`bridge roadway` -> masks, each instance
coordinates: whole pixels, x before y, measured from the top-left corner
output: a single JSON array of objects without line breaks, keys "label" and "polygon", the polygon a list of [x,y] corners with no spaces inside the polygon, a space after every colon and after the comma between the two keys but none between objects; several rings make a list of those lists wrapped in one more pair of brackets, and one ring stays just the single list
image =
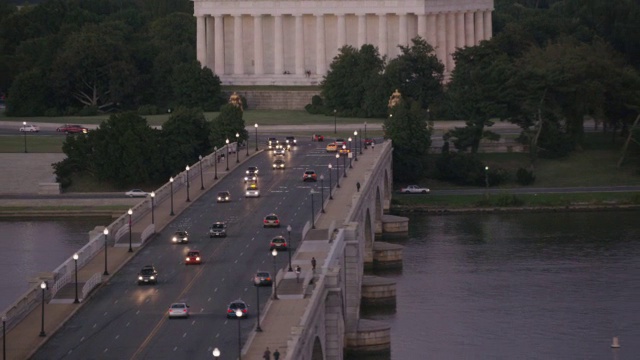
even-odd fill
[{"label": "bridge roadway", "polygon": [[[273,261],[268,249],[269,238],[279,234],[287,235],[286,226],[291,225],[294,245],[300,239],[302,227],[311,218],[311,206],[308,194],[312,186],[318,190],[320,183],[302,183],[302,171],[310,167],[325,176],[325,190],[329,190],[327,164],[336,165],[335,154],[325,152],[323,143],[314,143],[300,138],[298,147],[286,155],[288,168],[283,171],[271,170],[272,156],[266,152],[255,154],[245,161],[245,151],[238,153],[242,163],[236,166],[234,153],[229,156],[230,173],[225,174],[226,160],[218,164],[219,179],[212,189],[213,171],[205,172],[207,192],[201,192],[199,181],[193,181],[190,191],[192,202],[186,204],[186,188],[174,192],[175,218],[169,217],[169,200],[157,205],[155,211],[159,232],[156,238],[130,255],[119,248],[109,248],[111,263],[125,263],[116,273],[117,264],[110,264],[111,273],[85,306],[52,303],[45,305],[45,329],[48,333],[61,326],[47,341],[37,337],[40,329],[40,308],[35,309],[26,319],[7,334],[8,358],[24,359],[35,348],[44,342],[32,359],[211,359],[211,349],[217,347],[225,354],[238,354],[237,319],[226,320],[226,306],[231,300],[242,298],[249,304],[251,317],[241,321],[241,335],[243,344],[255,324],[256,312],[256,292],[250,280],[257,269],[273,271]],[[261,198],[243,198],[244,184],[242,178],[245,168],[251,165],[259,166]],[[137,286],[135,277],[141,266],[153,263],[158,268],[160,283],[156,286]],[[193,316],[187,320],[167,320],[166,311],[170,303],[184,300],[190,304]],[[212,221],[227,220],[229,236],[223,239],[209,239],[206,233]],[[192,241],[187,245],[173,245],[169,243],[169,236],[178,228],[188,228]],[[200,249],[205,262],[200,266],[184,266],[183,258],[188,249]],[[263,216],[272,212],[278,213],[283,223],[281,229],[263,229],[261,223]],[[230,190],[234,199],[231,203],[217,204],[214,195],[221,190]],[[270,288],[261,288],[260,306],[263,307],[271,293]],[[277,257],[277,268],[288,266],[286,252]],[[99,253],[87,266],[101,267],[103,256]],[[141,222],[151,222],[149,213]],[[315,211],[320,211],[317,195]],[[66,314],[72,316],[62,325]]]}]

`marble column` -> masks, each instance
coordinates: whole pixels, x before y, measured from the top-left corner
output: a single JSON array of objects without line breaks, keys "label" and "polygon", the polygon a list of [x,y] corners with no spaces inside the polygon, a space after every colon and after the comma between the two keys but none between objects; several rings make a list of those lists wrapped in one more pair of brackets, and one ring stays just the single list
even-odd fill
[{"label": "marble column", "polygon": [[207,43],[206,38],[206,21],[204,16],[198,16],[197,19],[197,59],[200,63],[201,67],[206,66]]},{"label": "marble column", "polygon": [[358,34],[357,43],[358,49],[360,49],[366,42],[366,14],[359,14],[357,15],[358,21],[358,31],[357,36]]},{"label": "marble column", "polygon": [[304,60],[304,52],[303,19],[303,15],[295,15],[295,73],[298,75],[305,75]]},{"label": "marble column", "polygon": [[465,42],[468,47],[474,46],[475,42],[474,37],[474,16],[472,12],[466,12],[465,15],[465,37],[466,41]]},{"label": "marble column", "polygon": [[427,38],[427,19],[426,14],[419,14],[417,20],[417,27],[418,25],[417,33],[422,39],[426,40]]},{"label": "marble column", "polygon": [[282,75],[284,70],[284,59],[283,36],[283,22],[282,15],[275,15],[274,20],[275,27],[274,30],[274,75]]},{"label": "marble column", "polygon": [[455,65],[454,64],[453,54],[456,48],[456,34],[455,13],[449,11],[446,15],[447,51],[447,61],[445,70],[448,72],[452,71]]},{"label": "marble column", "polygon": [[264,56],[263,33],[263,23],[261,14],[256,14],[253,19],[254,21],[254,75],[264,75]]},{"label": "marble column", "polygon": [[214,67],[215,48],[215,44],[214,37],[215,39],[214,30],[214,18],[211,16],[207,16],[206,19],[206,66],[213,71]]},{"label": "marble column", "polygon": [[475,27],[474,36],[475,41],[475,45],[479,45],[480,41],[484,40],[484,25],[483,21],[484,19],[482,11],[476,11],[474,14]]},{"label": "marble column", "polygon": [[214,21],[215,27],[214,33],[215,37],[215,75],[225,75],[225,68],[224,35],[223,16],[221,15],[214,16],[215,22]]},{"label": "marble column", "polygon": [[463,48],[466,46],[465,37],[465,25],[464,12],[457,12],[456,15],[456,47],[459,48]]},{"label": "marble column", "polygon": [[488,40],[492,38],[492,10],[488,9],[490,10],[485,10],[483,15],[484,19],[484,40]]},{"label": "marble column", "polygon": [[345,45],[346,45],[346,22],[345,15],[337,15],[337,49],[339,49]]},{"label": "marble column", "polygon": [[381,57],[388,54],[387,35],[387,19],[386,14],[377,14],[379,22],[378,27],[378,46]]},{"label": "marble column", "polygon": [[318,14],[320,15],[316,15],[316,73],[319,75],[325,75],[326,71],[326,56],[325,33],[325,20],[323,14]]},{"label": "marble column", "polygon": [[233,15],[234,21],[234,75],[241,75],[244,73],[243,60],[244,62],[243,45],[243,34],[242,19],[242,15]]},{"label": "marble column", "polygon": [[447,59],[446,36],[446,13],[437,13],[437,43],[436,52],[437,58],[447,67]]},{"label": "marble column", "polygon": [[407,14],[400,14],[399,17],[399,45],[406,46],[408,45],[408,39],[407,18]]},{"label": "marble column", "polygon": [[427,34],[426,39],[429,44],[435,49],[437,46],[437,15],[435,14],[428,14],[427,17]]}]

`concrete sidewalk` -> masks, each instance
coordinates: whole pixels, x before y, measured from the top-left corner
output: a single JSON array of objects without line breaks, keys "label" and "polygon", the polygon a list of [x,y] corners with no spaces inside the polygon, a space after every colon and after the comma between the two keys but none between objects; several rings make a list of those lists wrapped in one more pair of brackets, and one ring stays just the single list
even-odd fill
[{"label": "concrete sidewalk", "polygon": [[[39,336],[42,329],[42,308],[40,304],[6,333],[6,352],[8,360],[24,360],[30,357],[83,305],[86,299],[82,299],[79,304],[74,303],[75,297],[75,281],[62,288],[52,301],[48,301],[49,291],[44,292],[47,299],[44,306],[44,337]],[[154,217],[157,233],[165,227],[179,214],[227,174],[226,165],[217,167],[218,180],[214,180],[214,170],[203,172],[205,190],[200,190],[200,180],[190,188],[190,196],[191,202],[186,202],[186,187],[182,186],[174,190],[174,203],[173,207],[175,216],[170,216],[171,209],[170,198],[155,204]],[[98,253],[78,271],[78,279],[79,297],[82,297],[81,286],[97,273],[102,274],[102,282],[99,286],[103,285],[141,249],[135,246],[133,252],[128,252],[128,238],[126,235],[127,246],[107,247],[107,270],[110,275],[104,275],[105,267],[105,255],[103,250]],[[140,234],[151,222],[151,213],[150,211],[132,224],[132,234]],[[244,151],[239,152],[240,163],[229,161],[229,172],[242,165],[247,158]],[[249,159],[256,154],[254,150],[250,148]]]},{"label": "concrete sidewalk", "polygon": [[[295,273],[285,271],[285,277],[278,284],[278,300],[269,300],[265,308],[261,321],[262,332],[253,332],[243,350],[243,358],[252,359],[261,359],[264,352],[268,346],[272,353],[277,348],[281,355],[280,359],[285,359],[287,355],[287,345],[291,333],[298,326],[310,300],[303,292],[302,280],[307,275],[312,276],[311,257],[315,257],[317,262],[316,272],[320,272],[328,251],[306,251],[302,254],[296,254],[292,256],[292,264],[301,266],[302,270],[300,284],[296,280]],[[340,188],[336,188],[335,169],[333,176],[333,200],[328,200],[325,207],[325,213],[321,214],[315,223],[317,230],[311,230],[303,241],[307,244],[314,241],[314,234],[326,233],[331,223],[335,220],[337,229],[341,227],[350,210],[353,196],[357,193],[356,183],[360,182],[363,187],[365,173],[371,168],[378,157],[382,146],[375,148],[362,149],[363,155],[358,154],[358,161],[352,160],[352,169],[347,160],[347,177],[343,177],[342,158],[340,162]],[[314,248],[330,246],[321,240],[312,246]],[[325,178],[325,187],[329,185]]]}]

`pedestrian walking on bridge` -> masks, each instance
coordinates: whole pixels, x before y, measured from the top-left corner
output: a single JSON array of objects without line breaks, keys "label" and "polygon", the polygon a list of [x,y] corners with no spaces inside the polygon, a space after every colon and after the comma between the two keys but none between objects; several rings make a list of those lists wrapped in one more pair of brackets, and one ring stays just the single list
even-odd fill
[{"label": "pedestrian walking on bridge", "polygon": [[279,360],[280,354],[277,348],[276,348],[273,354],[274,360]]},{"label": "pedestrian walking on bridge", "polygon": [[359,191],[361,186],[359,182],[356,183],[357,191],[358,193]]},{"label": "pedestrian walking on bridge", "polygon": [[311,262],[313,272],[315,273],[316,267],[316,261],[315,257],[312,257]]},{"label": "pedestrian walking on bridge", "polygon": [[266,360],[271,360],[271,353],[269,349],[269,347],[267,347],[263,354],[263,359]]}]

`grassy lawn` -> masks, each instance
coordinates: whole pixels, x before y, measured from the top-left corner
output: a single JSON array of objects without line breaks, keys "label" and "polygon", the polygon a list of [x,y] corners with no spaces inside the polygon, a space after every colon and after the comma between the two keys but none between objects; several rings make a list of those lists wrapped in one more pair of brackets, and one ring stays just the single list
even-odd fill
[{"label": "grassy lawn", "polygon": [[[27,135],[27,151],[30,153],[62,153],[62,144],[66,137],[62,135],[58,136],[45,136],[41,135],[37,136],[33,136]],[[24,152],[24,136],[20,135],[11,135],[7,136],[2,136],[0,142],[0,153],[20,153]]]},{"label": "grassy lawn", "polygon": [[[243,117],[246,125],[251,125],[257,123],[260,125],[283,125],[334,124],[334,117],[330,116],[311,114],[305,111],[295,110],[246,110]],[[102,115],[86,117],[80,116],[48,117],[8,117],[0,113],[0,121],[14,121],[18,123],[25,121],[28,123],[49,123],[60,124],[67,123],[90,124],[97,125],[108,119],[109,115]],[[370,124],[379,124],[383,122],[383,119],[360,118],[343,118],[337,117],[336,121],[338,125],[343,124],[364,124],[365,121]],[[169,119],[170,113],[157,115],[144,115],[151,127],[161,125]],[[208,120],[212,120],[220,113],[216,112],[207,112],[204,117]]]}]

